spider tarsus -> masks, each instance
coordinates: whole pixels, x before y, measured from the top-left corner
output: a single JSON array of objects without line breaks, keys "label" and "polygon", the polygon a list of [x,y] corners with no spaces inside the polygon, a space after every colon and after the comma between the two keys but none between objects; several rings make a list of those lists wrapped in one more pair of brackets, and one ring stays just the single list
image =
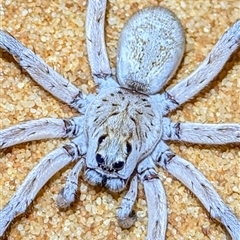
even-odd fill
[{"label": "spider tarsus", "polygon": [[63,195],[65,195],[64,192],[65,189],[63,188],[59,191],[56,201],[58,208],[63,209],[65,209],[69,207],[74,200],[73,198],[73,201],[71,201],[67,200],[65,196]]},{"label": "spider tarsus", "polygon": [[118,222],[121,227],[125,229],[127,229],[133,226],[133,225],[136,221],[137,220],[137,216],[134,210],[132,210],[128,216],[123,218],[122,219],[118,218]]}]

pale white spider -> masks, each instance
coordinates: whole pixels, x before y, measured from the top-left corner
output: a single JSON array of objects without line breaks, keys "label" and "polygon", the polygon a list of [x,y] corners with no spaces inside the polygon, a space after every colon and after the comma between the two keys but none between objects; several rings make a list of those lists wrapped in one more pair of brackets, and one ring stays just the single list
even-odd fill
[{"label": "pale white spider", "polygon": [[137,186],[139,181],[143,184],[148,206],[148,227],[147,240],[164,239],[167,225],[167,203],[164,189],[156,171],[156,166],[162,167],[188,187],[199,199],[213,218],[221,222],[226,228],[233,239],[240,240],[240,222],[225,204],[207,179],[190,163],[173,153],[166,144],[167,140],[201,144],[217,144],[240,143],[240,124],[209,124],[172,122],[165,116],[190,99],[202,89],[216,76],[230,56],[240,46],[240,20],[236,21],[222,37],[203,62],[191,75],[173,87],[159,95],[158,93],[175,72],[181,60],[184,50],[184,35],[181,24],[175,15],[169,10],[158,7],[147,8],[134,15],[128,22],[122,32],[119,43],[117,62],[117,74],[116,78],[112,75],[106,51],[104,40],[104,21],[106,6],[106,0],[98,0],[88,2],[86,26],[86,33],[89,61],[94,79],[98,87],[98,94],[87,96],[47,65],[30,50],[25,47],[8,33],[0,30],[0,47],[14,56],[22,68],[27,71],[34,80],[56,97],[79,111],[81,116],[70,119],[55,119],[47,118],[38,120],[28,121],[0,131],[0,149],[33,140],[69,137],[71,141],[47,155],[34,167],[8,203],[0,212],[0,236],[4,235],[6,229],[15,217],[24,212],[46,182],[57,172],[71,162],[75,162],[75,166],[70,173],[65,186],[59,194],[57,202],[60,208],[68,207],[75,199],[80,171],[83,170],[85,179],[93,185],[101,185],[112,191],[118,192],[129,186],[129,190],[122,202],[117,214],[120,225],[125,228],[130,228],[136,219],[132,209],[137,196]]}]

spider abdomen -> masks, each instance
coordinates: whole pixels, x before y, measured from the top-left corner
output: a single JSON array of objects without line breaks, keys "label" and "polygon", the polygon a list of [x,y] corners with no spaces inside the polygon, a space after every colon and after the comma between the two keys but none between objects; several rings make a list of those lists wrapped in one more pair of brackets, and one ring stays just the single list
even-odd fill
[{"label": "spider abdomen", "polygon": [[157,93],[172,76],[175,72],[182,58],[185,45],[185,40],[182,26],[178,18],[170,11],[164,8],[156,7],[151,7],[143,10],[134,15],[127,23],[123,29],[119,42],[117,62],[117,75],[119,84],[124,87],[148,94],[152,94]]}]

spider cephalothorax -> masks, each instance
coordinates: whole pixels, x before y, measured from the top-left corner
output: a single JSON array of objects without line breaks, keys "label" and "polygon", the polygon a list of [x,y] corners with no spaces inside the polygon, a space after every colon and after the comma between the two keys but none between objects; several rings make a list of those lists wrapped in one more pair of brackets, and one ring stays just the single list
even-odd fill
[{"label": "spider cephalothorax", "polygon": [[86,113],[86,119],[87,123],[86,134],[89,142],[88,144],[89,148],[86,157],[87,170],[85,174],[87,180],[93,184],[99,184],[105,186],[113,191],[119,191],[125,188],[127,181],[136,167],[137,163],[149,155],[161,138],[162,134],[162,118],[161,109],[156,103],[154,98],[142,93],[134,92],[119,87],[112,89],[104,90],[104,93],[100,93],[89,106]]},{"label": "spider cephalothorax", "polygon": [[189,162],[174,153],[167,145],[167,141],[173,141],[203,144],[224,144],[240,143],[240,123],[220,124],[184,123],[170,121],[168,114],[197,94],[202,89],[217,75],[233,52],[239,48],[240,42],[240,20],[236,21],[222,37],[206,58],[194,72],[174,86],[163,92],[162,88],[175,72],[181,60],[185,45],[183,30],[180,21],[171,11],[158,7],[152,7],[141,10],[128,21],[122,32],[119,43],[117,61],[117,75],[113,76],[109,63],[104,40],[104,19],[106,7],[106,0],[90,0],[88,4],[86,24],[86,37],[89,61],[95,83],[99,87],[96,95],[86,95],[51,68],[38,56],[5,31],[0,31],[0,47],[11,54],[31,77],[53,95],[78,111],[81,115],[68,120],[64,119],[47,118],[29,121],[1,130],[0,147],[2,149],[19,143],[50,138],[61,138],[68,137],[70,141],[50,153],[45,157],[34,167],[5,207],[0,212],[0,236],[4,235],[6,229],[15,217],[24,212],[46,182],[57,172],[71,162],[75,163],[67,179],[65,187],[59,193],[57,203],[60,208],[68,207],[75,200],[78,187],[79,175],[82,169],[86,180],[93,185],[101,185],[112,191],[119,191],[129,187],[117,213],[118,221],[123,228],[128,228],[133,225],[136,219],[133,209],[137,196],[139,181],[143,186],[148,207],[148,229],[147,240],[165,239],[167,224],[167,202],[165,192],[160,179],[156,170],[156,166],[161,167],[183,183],[195,194],[213,218],[221,222],[234,240],[240,240],[240,221],[227,206],[204,175]]}]

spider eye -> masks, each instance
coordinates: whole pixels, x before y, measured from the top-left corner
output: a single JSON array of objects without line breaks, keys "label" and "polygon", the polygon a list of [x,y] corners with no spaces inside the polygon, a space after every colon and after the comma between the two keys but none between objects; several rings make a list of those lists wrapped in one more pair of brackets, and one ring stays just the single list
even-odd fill
[{"label": "spider eye", "polygon": [[103,165],[105,162],[103,157],[101,156],[103,155],[97,154],[96,156],[96,160],[98,164],[99,165]]},{"label": "spider eye", "polygon": [[130,154],[132,150],[132,148],[130,144],[128,142],[126,146],[127,150],[127,154]]},{"label": "spider eye", "polygon": [[98,144],[101,144],[104,140],[106,137],[107,136],[104,135],[100,136],[98,140]]},{"label": "spider eye", "polygon": [[123,169],[125,162],[123,161],[118,161],[112,164],[112,168],[117,171],[121,170],[122,169]]}]

